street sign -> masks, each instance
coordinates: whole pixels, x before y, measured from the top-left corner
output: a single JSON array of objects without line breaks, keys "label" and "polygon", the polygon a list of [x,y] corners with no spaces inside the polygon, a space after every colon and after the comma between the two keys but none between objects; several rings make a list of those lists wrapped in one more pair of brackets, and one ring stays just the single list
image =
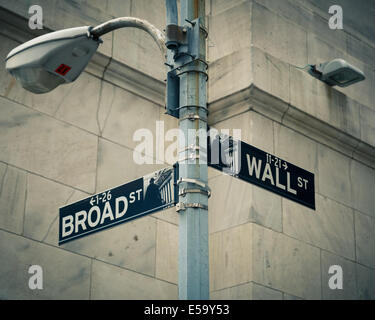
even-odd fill
[{"label": "street sign", "polygon": [[[209,144],[209,166],[232,175],[247,182],[251,183],[287,198],[315,210],[315,193],[314,174],[275,156],[261,150],[241,141],[234,141],[227,138],[227,143],[223,144],[221,138],[219,144],[213,143]],[[216,157],[211,156],[216,152]],[[220,159],[214,162],[213,159]]]},{"label": "street sign", "polygon": [[123,185],[97,194],[72,204],[60,208],[59,213],[59,245],[118,225],[168,208],[176,205],[178,194],[176,186],[177,175],[175,167],[168,167]]}]

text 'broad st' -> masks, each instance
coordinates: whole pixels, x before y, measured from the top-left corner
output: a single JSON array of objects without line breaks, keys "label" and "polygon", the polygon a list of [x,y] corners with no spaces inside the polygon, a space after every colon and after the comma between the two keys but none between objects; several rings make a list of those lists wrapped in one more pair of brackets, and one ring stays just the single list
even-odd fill
[{"label": "text 'broad st'", "polygon": [[175,205],[176,198],[175,189],[175,168],[166,168],[123,185],[97,194],[60,209],[59,220],[59,245],[63,244],[67,242],[141,217],[170,207]]}]

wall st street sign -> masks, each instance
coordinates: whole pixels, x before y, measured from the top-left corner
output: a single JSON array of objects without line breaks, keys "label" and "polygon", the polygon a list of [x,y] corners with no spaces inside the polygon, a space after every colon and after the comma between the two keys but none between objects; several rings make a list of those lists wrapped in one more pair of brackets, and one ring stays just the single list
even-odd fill
[{"label": "wall st street sign", "polygon": [[[315,193],[314,174],[275,156],[261,150],[241,141],[234,141],[227,138],[226,143],[221,139],[217,138],[216,143],[214,139],[209,145],[209,166],[225,172],[247,182],[251,183],[287,198],[315,210]],[[213,159],[218,159],[218,161],[213,161]]]},{"label": "wall st street sign", "polygon": [[168,167],[123,185],[97,194],[72,204],[60,208],[59,213],[59,245],[60,245],[96,232],[104,230],[156,212],[174,206],[178,198],[176,195],[177,190],[176,185],[176,167]]}]

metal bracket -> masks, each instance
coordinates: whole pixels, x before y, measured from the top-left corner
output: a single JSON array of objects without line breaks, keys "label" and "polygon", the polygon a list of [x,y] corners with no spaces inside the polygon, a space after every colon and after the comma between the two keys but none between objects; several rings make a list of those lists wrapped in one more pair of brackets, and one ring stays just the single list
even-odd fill
[{"label": "metal bracket", "polygon": [[194,160],[200,160],[200,156],[195,154],[191,154],[190,156],[183,158],[179,159],[178,161],[179,163],[189,160],[193,161]]},{"label": "metal bracket", "polygon": [[200,18],[196,18],[198,19],[193,20],[191,26],[190,31],[188,35],[189,37],[189,53],[191,54],[197,58],[199,58],[199,50],[201,42],[200,32],[201,30],[201,25]]},{"label": "metal bracket", "polygon": [[196,120],[200,120],[206,122],[207,122],[207,119],[205,118],[203,118],[196,114],[191,113],[179,119],[180,121],[187,120],[193,121]]},{"label": "metal bracket", "polygon": [[176,74],[176,76],[180,77],[182,75],[188,73],[196,73],[203,74],[206,78],[206,83],[209,79],[209,77],[207,72],[201,70],[197,70],[193,68],[190,68],[190,69],[182,71]]},{"label": "metal bracket", "polygon": [[183,203],[179,202],[181,203],[177,203],[176,208],[176,212],[184,211],[188,208],[189,208],[199,209],[208,210],[208,207],[209,206],[198,203]]},{"label": "metal bracket", "polygon": [[[200,25],[199,27],[201,28],[199,29],[205,33],[205,37],[207,38],[208,37],[208,33],[207,29],[206,29],[202,26]],[[190,21],[192,20],[185,19],[185,21],[192,25],[194,28],[196,24],[196,22],[194,21]]]},{"label": "metal bracket", "polygon": [[177,182],[178,185],[184,182],[194,184],[200,186],[200,187],[209,189],[208,185],[205,183],[201,181],[196,179],[184,178],[180,178]]},{"label": "metal bracket", "polygon": [[198,189],[184,189],[184,188],[179,191],[179,196],[185,197],[187,194],[192,193],[197,193],[205,195],[209,198],[211,197],[211,192],[210,190]]},{"label": "metal bracket", "polygon": [[195,179],[184,178],[180,178],[177,182],[177,185],[179,185],[184,182],[193,184],[203,189],[199,189],[201,190],[208,193],[206,194],[211,194],[211,190],[209,186],[205,183],[199,180]]},{"label": "metal bracket", "polygon": [[178,108],[180,103],[179,95],[180,85],[180,78],[177,76],[175,71],[169,71],[167,74],[166,98],[166,114],[168,114],[178,119],[179,117],[179,112]]},{"label": "metal bracket", "polygon": [[174,24],[171,24],[166,26],[166,32],[165,30],[166,38],[166,46],[168,49],[177,51],[180,46],[183,45],[187,45],[187,39],[188,41],[187,33],[188,31],[186,27],[182,27]]},{"label": "metal bracket", "polygon": [[166,63],[164,64],[171,68],[171,70],[169,71],[174,72],[179,71],[183,68],[197,62],[204,64],[205,68],[205,70],[207,70],[209,66],[208,63],[203,60],[199,58],[194,58],[190,55],[186,53],[182,54],[183,55],[187,55],[191,57],[192,59],[191,61],[184,63],[186,64],[180,65],[176,67],[173,65]]},{"label": "metal bracket", "polygon": [[184,105],[186,106],[182,106],[176,109],[179,110],[187,108],[195,108],[202,109],[208,113],[210,111],[206,108],[208,107],[205,107],[197,105]]},{"label": "metal bracket", "polygon": [[200,146],[197,146],[192,144],[192,145],[189,146],[184,148],[184,149],[179,150],[178,153],[182,153],[190,150],[193,151],[199,151],[201,149]]}]

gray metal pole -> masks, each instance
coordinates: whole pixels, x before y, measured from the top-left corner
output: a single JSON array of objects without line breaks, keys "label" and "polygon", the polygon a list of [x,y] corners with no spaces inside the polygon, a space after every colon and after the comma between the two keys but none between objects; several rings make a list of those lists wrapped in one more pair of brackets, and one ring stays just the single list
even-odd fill
[{"label": "gray metal pole", "polygon": [[177,1],[175,0],[166,0],[166,4],[167,10],[166,9],[167,15],[167,19],[166,17],[167,23],[167,25],[171,24],[178,25],[178,16]]},{"label": "gray metal pole", "polygon": [[[189,26],[191,21],[200,18],[200,44],[198,49],[199,57],[195,57],[195,62],[189,64],[180,70],[180,109],[179,114],[180,120],[179,124],[180,132],[184,132],[184,137],[180,137],[180,159],[190,158],[179,163],[180,191],[185,190],[185,194],[178,199],[184,207],[179,213],[179,299],[184,300],[209,300],[209,272],[208,195],[203,192],[197,192],[197,183],[187,182],[195,180],[203,185],[208,183],[208,171],[206,158],[207,142],[206,136],[207,130],[207,91],[206,64],[205,0],[181,0],[181,25]],[[202,135],[189,140],[189,132],[195,132],[201,131]],[[183,56],[184,63],[189,63],[193,59],[189,56]],[[190,159],[193,154],[194,160]]]}]

